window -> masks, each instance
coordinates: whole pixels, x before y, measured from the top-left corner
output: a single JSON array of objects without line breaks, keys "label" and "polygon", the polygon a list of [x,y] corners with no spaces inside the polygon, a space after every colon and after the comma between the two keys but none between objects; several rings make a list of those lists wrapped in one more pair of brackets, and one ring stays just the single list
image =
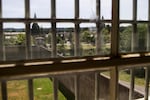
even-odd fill
[{"label": "window", "polygon": [[[148,5],[148,0],[141,1],[139,0],[128,0],[126,1],[120,0],[118,12],[117,11],[113,12],[113,0],[68,0],[70,1],[64,0],[32,0],[15,0],[16,3],[6,0],[2,0],[2,5],[0,10],[0,14],[2,19],[0,23],[1,40],[0,44],[1,48],[0,53],[1,51],[1,60],[8,60],[6,49],[6,45],[12,45],[12,43],[8,43],[8,36],[5,35],[7,31],[14,31],[20,33],[20,29],[25,36],[24,46],[25,50],[24,55],[27,55],[22,59],[40,59],[58,57],[63,53],[63,57],[77,56],[102,55],[110,55],[114,49],[118,50],[112,46],[119,41],[118,47],[119,51],[117,53],[140,52],[145,52],[149,51],[149,19],[148,18],[150,17],[148,11],[150,5]],[[113,39],[115,37],[111,34],[115,34],[120,33],[117,36],[119,40]],[[119,17],[113,18],[114,14],[116,17],[116,14],[119,14]],[[119,28],[121,30],[118,32],[113,32]],[[11,36],[16,38],[14,32]],[[62,40],[60,43],[60,36],[63,36]],[[130,41],[124,41],[128,39],[126,38],[130,38]],[[37,55],[46,55],[44,56],[35,56]],[[119,20],[119,22],[113,21],[115,20]],[[120,28],[116,25],[119,24]],[[145,47],[141,47],[142,44]],[[68,52],[70,49],[70,53]]]}]

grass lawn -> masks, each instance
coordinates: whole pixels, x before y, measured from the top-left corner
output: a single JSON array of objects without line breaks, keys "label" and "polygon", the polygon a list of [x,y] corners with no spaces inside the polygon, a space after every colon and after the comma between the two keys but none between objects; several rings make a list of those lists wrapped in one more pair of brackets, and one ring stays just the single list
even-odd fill
[{"label": "grass lawn", "polygon": [[[33,83],[34,85],[34,100],[53,100],[53,88],[52,83],[49,78],[41,78],[39,79],[34,79]],[[8,96],[8,100],[28,100],[28,89],[27,80],[21,80],[17,81],[9,81],[7,82]],[[58,96],[58,100],[66,100],[64,96],[63,96],[61,92],[59,92]],[[0,95],[1,97],[1,93]]]},{"label": "grass lawn", "polygon": [[[119,71],[119,80],[126,81],[126,82],[130,82],[130,74],[128,74],[124,71]],[[146,79],[142,78],[135,77],[135,84],[140,86],[144,86],[145,84],[145,80]],[[109,72],[104,72],[102,73],[109,76]]]}]

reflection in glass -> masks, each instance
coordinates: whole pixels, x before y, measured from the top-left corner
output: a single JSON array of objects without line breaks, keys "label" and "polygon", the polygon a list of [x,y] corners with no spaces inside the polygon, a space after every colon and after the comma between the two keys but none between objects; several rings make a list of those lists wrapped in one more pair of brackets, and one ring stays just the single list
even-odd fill
[{"label": "reflection in glass", "polygon": [[96,18],[96,0],[80,0],[80,18],[92,19]]},{"label": "reflection in glass", "polygon": [[101,19],[103,15],[104,19],[111,19],[112,17],[111,13],[112,15],[112,0],[101,0]]}]

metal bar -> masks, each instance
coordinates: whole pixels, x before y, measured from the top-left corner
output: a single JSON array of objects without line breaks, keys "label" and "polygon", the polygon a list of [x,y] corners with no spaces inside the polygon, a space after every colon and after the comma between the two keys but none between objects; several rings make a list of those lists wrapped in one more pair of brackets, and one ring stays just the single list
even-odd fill
[{"label": "metal bar", "polygon": [[1,81],[1,88],[2,96],[2,100],[8,100],[7,93],[7,85],[6,81]]},{"label": "metal bar", "polygon": [[53,90],[54,96],[54,100],[58,100],[58,86],[59,88],[58,84],[59,86],[57,78],[53,77],[52,79],[53,83]]},{"label": "metal bar", "polygon": [[[56,43],[57,45],[56,40],[56,22],[52,22],[51,24],[52,28],[52,42],[51,40],[52,44],[52,57],[56,57],[57,55],[57,47]],[[56,0],[51,0],[51,17],[54,21],[56,18]]]},{"label": "metal bar", "polygon": [[[132,40],[131,45],[131,52],[135,52],[138,48],[138,43],[137,45],[138,41],[138,40],[137,36],[138,38],[137,33],[137,21],[136,23],[137,19],[137,0],[133,0],[133,22],[134,20],[133,27],[133,31],[131,39],[132,38],[131,42]],[[135,85],[134,87],[135,83],[135,79],[134,70],[136,69],[132,68],[134,69],[130,69],[130,75],[131,79],[130,83],[129,96],[129,100],[133,100],[134,94],[134,89]]]},{"label": "metal bar", "polygon": [[113,0],[112,3],[112,28],[111,43],[111,55],[114,56],[118,56],[119,50],[119,0]]},{"label": "metal bar", "polygon": [[101,36],[101,26],[102,22],[101,24],[100,19],[101,14],[100,16],[101,12],[100,14],[101,9],[101,5],[100,0],[96,0],[96,17],[97,15],[96,19],[97,17],[96,21],[97,19],[96,25],[97,29],[96,36],[96,54],[99,55],[101,50],[101,43],[102,45],[101,41],[102,37]]},{"label": "metal bar", "polygon": [[95,73],[95,100],[99,100],[99,77],[100,73],[96,72]]},{"label": "metal bar", "polygon": [[[5,54],[4,41],[4,37],[3,28],[3,24],[0,20],[0,60],[5,60]],[[2,18],[2,0],[0,0],[0,18]]]},{"label": "metal bar", "polygon": [[29,65],[25,65],[27,64],[19,61],[17,61],[11,64],[15,65],[11,67],[10,66],[6,67],[2,67],[3,65],[0,68],[0,80],[4,79],[19,78],[31,77],[42,76],[54,75],[57,71],[57,75],[60,74],[70,73],[75,72],[87,71],[100,70],[104,70],[108,69],[112,66],[118,66],[119,69],[128,67],[129,68],[140,66],[146,66],[150,65],[150,56],[145,56],[147,57],[142,57],[124,58],[117,58],[98,60],[93,60],[85,59],[84,61],[70,62],[62,63],[61,64],[62,60],[55,61],[50,64],[44,63],[45,61],[39,63],[41,64],[36,64],[32,63]]},{"label": "metal bar", "polygon": [[74,78],[74,85],[75,93],[74,91],[75,96],[75,100],[79,100],[79,75],[75,75]]},{"label": "metal bar", "polygon": [[135,52],[138,48],[137,42],[138,44],[137,35],[137,21],[136,23],[137,19],[137,0],[133,0],[133,22],[134,20],[133,27],[132,40],[131,48],[132,49],[130,50]]},{"label": "metal bar", "polygon": [[108,100],[118,100],[118,67],[113,67],[112,69],[111,67],[110,74],[111,74],[110,77],[111,78],[110,81],[110,99]]},{"label": "metal bar", "polygon": [[[147,51],[150,51],[150,23],[148,23],[148,27],[147,40]],[[150,0],[148,0],[148,21],[150,21]]]},{"label": "metal bar", "polygon": [[[75,25],[75,31],[74,35],[75,41],[75,49],[74,47],[75,51],[75,56],[79,56],[80,54],[80,27],[78,22],[76,22]],[[75,0],[75,19],[78,20],[80,15],[79,14],[79,0]]]},{"label": "metal bar", "polygon": [[133,100],[134,98],[134,90],[135,78],[135,74],[134,73],[135,69],[134,68],[130,70],[130,83],[129,96],[129,100]]},{"label": "metal bar", "polygon": [[149,94],[149,77],[150,75],[149,70],[150,72],[149,67],[146,67],[145,72],[145,93],[144,100],[148,100]]},{"label": "metal bar", "polygon": [[33,83],[33,79],[29,79],[31,80],[28,80],[28,90],[29,100],[34,100],[34,96]]},{"label": "metal bar", "polygon": [[[27,59],[31,59],[32,57],[32,53],[31,49],[32,51],[31,43],[31,39],[30,26],[30,22],[26,22],[25,24],[26,28],[25,26],[26,36],[26,57]],[[26,19],[30,18],[30,0],[25,0],[25,17]]]}]

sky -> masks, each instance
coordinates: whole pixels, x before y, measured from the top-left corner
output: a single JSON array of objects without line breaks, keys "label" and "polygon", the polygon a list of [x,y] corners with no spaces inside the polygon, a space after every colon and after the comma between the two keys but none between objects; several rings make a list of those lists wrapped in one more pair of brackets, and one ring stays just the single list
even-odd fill
[{"label": "sky", "polygon": [[[18,18],[16,17],[22,18],[25,16],[24,1],[25,0],[2,0],[3,7],[2,5],[3,12],[2,16],[5,18]],[[32,19],[33,17],[36,12],[37,18],[50,18],[51,14],[51,3],[50,1],[52,0],[30,0],[30,6],[31,4],[30,11],[31,9],[30,16]],[[74,18],[74,0],[56,0],[56,17],[59,18]],[[96,18],[96,9],[95,11],[96,5],[96,0],[80,0],[80,18],[88,18],[92,19]],[[120,19],[132,19],[132,0],[120,0]],[[148,0],[138,0],[138,6],[137,19],[142,20],[147,20],[148,18]],[[105,17],[103,18],[106,19],[111,19],[111,0],[101,0],[101,16]],[[68,23],[70,24],[64,23],[66,24],[58,24],[58,26],[65,26],[69,25],[73,27],[73,24]],[[50,27],[50,24],[45,23],[41,23],[41,26],[46,27]],[[5,22],[4,27],[10,27],[10,25],[11,24],[6,23]],[[17,27],[22,26],[19,24],[15,23],[15,27]],[[11,25],[14,26],[12,23]]]}]

